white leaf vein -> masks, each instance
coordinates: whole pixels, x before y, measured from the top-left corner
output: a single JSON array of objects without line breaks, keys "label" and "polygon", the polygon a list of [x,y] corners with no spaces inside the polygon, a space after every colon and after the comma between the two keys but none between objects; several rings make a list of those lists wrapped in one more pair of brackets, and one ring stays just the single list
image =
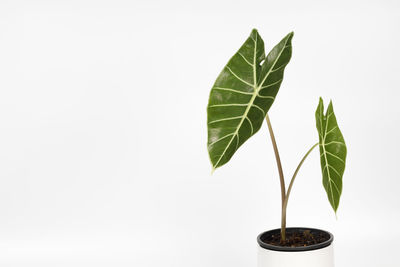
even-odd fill
[{"label": "white leaf vein", "polygon": [[279,79],[278,81],[272,83],[265,86],[262,86],[260,89],[260,91],[264,89],[275,85],[280,83],[280,81],[281,83],[283,79]]},{"label": "white leaf vein", "polygon": [[253,125],[250,119],[246,116],[246,120],[249,122],[251,130],[251,135],[253,135]]},{"label": "white leaf vein", "polygon": [[211,124],[224,121],[239,119],[240,119],[244,116],[238,116],[234,117],[230,117],[216,120],[215,120],[208,123],[209,124]]},{"label": "white leaf vein", "polygon": [[252,95],[255,93],[251,92],[246,92],[235,89],[230,88],[216,87],[212,87],[217,90],[227,91],[243,94],[248,95]]},{"label": "white leaf vein", "polygon": [[253,104],[252,107],[254,107],[259,110],[263,113],[263,117],[267,116],[266,115],[265,112],[262,108],[255,104]]},{"label": "white leaf vein", "polygon": [[223,107],[238,106],[245,106],[249,105],[245,103],[246,104],[233,103],[231,104],[218,104],[208,106],[210,107]]},{"label": "white leaf vein", "polygon": [[239,76],[234,72],[232,71],[230,67],[226,66],[226,67],[232,75],[240,81],[252,87],[253,87],[253,85]]},{"label": "white leaf vein", "polygon": [[253,64],[246,59],[244,55],[240,52],[237,53],[244,59],[244,60],[247,64],[253,67]]},{"label": "white leaf vein", "polygon": [[209,144],[208,147],[210,147],[216,143],[234,134],[235,133],[231,133],[229,134],[228,134],[224,136]]}]

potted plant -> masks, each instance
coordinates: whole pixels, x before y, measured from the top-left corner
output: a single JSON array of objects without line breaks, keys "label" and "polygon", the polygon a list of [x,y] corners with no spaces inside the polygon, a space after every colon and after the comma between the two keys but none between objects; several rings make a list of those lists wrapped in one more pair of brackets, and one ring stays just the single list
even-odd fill
[{"label": "potted plant", "polygon": [[257,132],[265,119],[270,133],[279,173],[281,192],[281,228],[264,232],[258,236],[259,251],[258,266],[263,267],[287,266],[330,267],[334,265],[332,244],[333,235],[326,231],[309,228],[286,228],[286,213],[289,197],[296,177],[304,161],[314,148],[319,146],[322,175],[322,182],[333,210],[337,211],[342,190],[342,181],[345,165],[347,150],[343,136],[338,126],[331,101],[325,113],[323,101],[320,97],[315,115],[317,132],[319,140],[306,153],[295,170],[287,189],[284,178],[278,150],[268,113],[275,99],[283,79],[285,67],[291,59],[293,31],[287,35],[265,56],[264,42],[255,28],[244,43],[229,61],[216,80],[210,94],[207,110],[208,142],[208,149],[213,171],[227,163],[242,144]]}]

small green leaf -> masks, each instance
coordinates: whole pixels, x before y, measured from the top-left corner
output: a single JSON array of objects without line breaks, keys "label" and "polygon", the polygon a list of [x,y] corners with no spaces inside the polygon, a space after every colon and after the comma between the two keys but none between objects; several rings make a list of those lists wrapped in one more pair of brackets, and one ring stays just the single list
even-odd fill
[{"label": "small green leaf", "polygon": [[258,32],[254,29],[249,37],[241,47],[237,53],[231,58],[218,77],[212,88],[207,109],[208,141],[208,148],[210,159],[214,170],[228,162],[241,145],[259,130],[269,109],[273,103],[283,79],[284,69],[290,60],[292,51],[291,44],[293,33],[289,33],[282,41],[273,48],[266,58],[265,56],[264,43]]},{"label": "small green leaf", "polygon": [[321,166],[323,179],[323,185],[327,193],[329,201],[336,214],[339,204],[340,198],[342,191],[342,182],[346,159],[347,149],[343,136],[338,126],[333,109],[332,101],[330,101],[326,114],[324,116],[324,105],[321,97],[316,112],[316,124],[319,135],[319,142]]}]

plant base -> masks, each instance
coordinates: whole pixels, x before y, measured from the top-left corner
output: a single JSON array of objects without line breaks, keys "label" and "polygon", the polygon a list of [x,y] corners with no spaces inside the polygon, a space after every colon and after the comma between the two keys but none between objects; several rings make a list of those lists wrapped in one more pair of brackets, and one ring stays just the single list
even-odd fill
[{"label": "plant base", "polygon": [[333,244],[332,246],[333,239],[333,235],[328,232],[322,230],[310,228],[287,228],[287,234],[290,235],[296,233],[301,236],[305,231],[315,236],[329,236],[329,238],[323,242],[300,246],[285,246],[269,244],[268,240],[274,239],[271,237],[280,233],[280,229],[277,229],[265,232],[259,235],[257,239],[259,245],[258,252],[258,267],[287,267],[291,266],[300,267],[334,267]]}]

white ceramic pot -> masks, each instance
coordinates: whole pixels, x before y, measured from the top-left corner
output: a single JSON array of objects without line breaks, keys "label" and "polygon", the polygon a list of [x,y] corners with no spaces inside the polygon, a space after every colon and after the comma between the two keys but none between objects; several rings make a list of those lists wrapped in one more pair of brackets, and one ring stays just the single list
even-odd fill
[{"label": "white ceramic pot", "polygon": [[329,239],[326,241],[319,244],[312,245],[305,247],[281,247],[268,244],[263,241],[267,237],[280,232],[280,229],[277,229],[265,232],[259,235],[257,239],[259,245],[258,250],[258,267],[334,267],[333,244],[333,235],[326,231],[310,228],[287,228],[287,233],[294,231],[301,231],[309,230],[312,234],[321,233],[329,235]]}]

